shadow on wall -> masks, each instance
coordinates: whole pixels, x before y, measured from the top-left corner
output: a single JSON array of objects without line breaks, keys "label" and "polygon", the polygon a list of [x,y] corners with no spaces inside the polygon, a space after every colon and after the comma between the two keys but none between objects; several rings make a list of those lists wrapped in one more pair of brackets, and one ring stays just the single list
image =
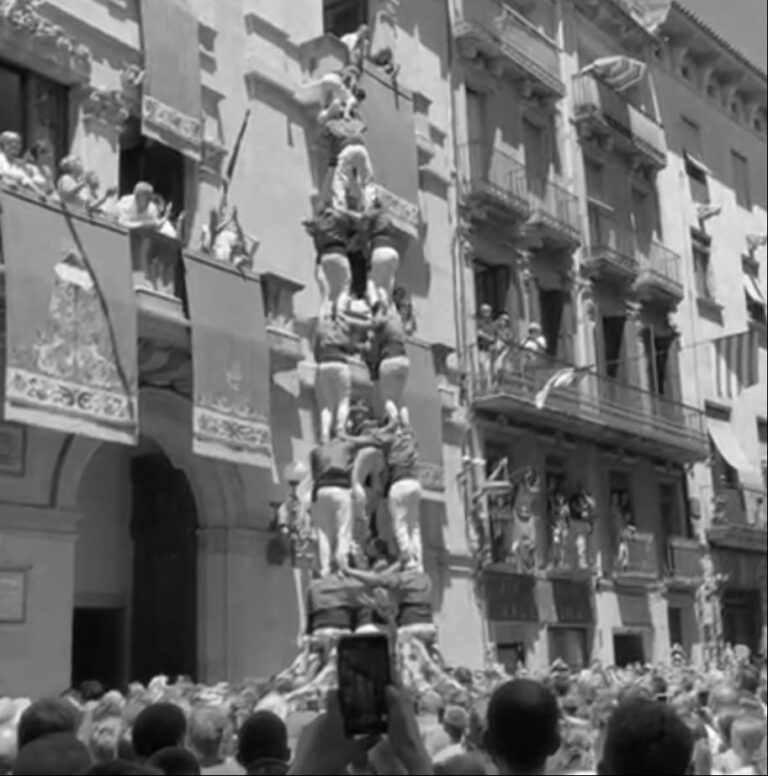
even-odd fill
[{"label": "shadow on wall", "polygon": [[[294,460],[293,440],[301,438],[303,434],[299,414],[299,402],[294,392],[286,389],[275,382],[276,375],[272,379],[271,398],[271,405],[272,417],[278,421],[272,423],[272,434],[273,454],[279,477],[282,481],[282,472],[285,467]],[[282,499],[285,495],[283,484],[276,486],[273,498],[277,500]],[[302,461],[306,466],[308,461]]]},{"label": "shadow on wall", "polygon": [[431,269],[429,264],[425,261],[422,243],[420,239],[409,239],[408,243],[402,250],[401,259],[397,274],[397,284],[407,289],[410,295],[424,298],[428,297],[431,281]]},{"label": "shadow on wall", "polygon": [[448,76],[448,61],[446,41],[446,33],[448,28],[447,5],[448,0],[442,0],[442,2],[420,3],[403,3],[399,4],[397,15],[398,27],[408,34],[413,36],[419,44],[434,53],[440,61],[442,79]]}]

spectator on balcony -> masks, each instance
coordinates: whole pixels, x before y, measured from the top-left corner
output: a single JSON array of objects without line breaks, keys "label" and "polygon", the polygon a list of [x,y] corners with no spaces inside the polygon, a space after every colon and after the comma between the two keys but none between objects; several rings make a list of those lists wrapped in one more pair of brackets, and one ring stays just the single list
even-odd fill
[{"label": "spectator on balcony", "polygon": [[19,187],[31,190],[44,196],[44,191],[37,186],[30,176],[26,165],[21,156],[22,148],[21,136],[15,132],[7,131],[0,134],[0,181],[14,187]]},{"label": "spectator on balcony", "polygon": [[175,219],[172,218],[173,208],[173,203],[167,202],[159,193],[154,193],[152,199],[162,220],[158,230],[162,234],[175,239],[179,239],[184,213],[180,213]]},{"label": "spectator on balcony", "polygon": [[504,311],[497,316],[494,326],[493,367],[494,373],[498,374],[506,363],[515,339],[514,331],[510,317],[508,313]]},{"label": "spectator on balcony", "polygon": [[88,171],[84,176],[87,185],[83,193],[83,200],[90,213],[109,214],[114,208],[109,208],[110,202],[117,193],[117,187],[109,187],[102,194],[100,191],[100,179],[98,175],[95,171]]},{"label": "spectator on balcony", "polygon": [[140,180],[135,186],[132,194],[121,197],[117,204],[117,219],[119,223],[129,229],[142,228],[153,228],[159,231],[166,219],[165,214],[160,213],[153,199],[154,190],[151,184]]},{"label": "spectator on balcony", "polygon": [[44,139],[39,139],[32,145],[27,154],[27,172],[34,185],[48,196],[56,191],[54,151],[50,143]]},{"label": "spectator on balcony", "polygon": [[71,155],[63,158],[59,165],[60,175],[56,184],[58,194],[63,204],[69,206],[86,206],[89,198],[89,185],[82,162],[78,157]]},{"label": "spectator on balcony", "polygon": [[493,353],[497,340],[497,328],[492,317],[492,307],[488,304],[481,304],[477,316],[477,340],[478,362],[481,379],[485,384],[491,382]]},{"label": "spectator on balcony", "polygon": [[537,322],[531,322],[528,327],[527,335],[523,343],[523,349],[532,356],[532,360],[538,360],[547,354],[547,341],[542,331],[541,325]]}]

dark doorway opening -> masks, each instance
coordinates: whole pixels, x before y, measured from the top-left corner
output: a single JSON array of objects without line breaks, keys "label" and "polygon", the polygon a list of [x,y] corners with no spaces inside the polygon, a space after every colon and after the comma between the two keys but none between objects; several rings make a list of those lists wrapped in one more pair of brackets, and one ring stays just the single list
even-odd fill
[{"label": "dark doorway opening", "polygon": [[152,454],[134,458],[131,463],[133,506],[131,532],[134,544],[132,613],[131,630],[131,680],[146,682],[156,675],[197,677],[197,516],[194,498],[186,475],[175,467],[163,454]]},{"label": "dark doorway opening", "polygon": [[725,643],[733,646],[742,645],[749,647],[753,654],[760,651],[760,637],[762,625],[760,594],[758,590],[726,590],[723,599],[723,634]]},{"label": "dark doorway opening", "polygon": [[644,665],[646,661],[642,635],[635,633],[618,633],[613,635],[614,651],[614,663],[618,668],[637,663]]},{"label": "dark doorway opening", "polygon": [[75,607],[73,615],[71,684],[74,688],[83,682],[93,680],[100,682],[106,688],[120,688],[124,686],[125,611],[118,607]]}]

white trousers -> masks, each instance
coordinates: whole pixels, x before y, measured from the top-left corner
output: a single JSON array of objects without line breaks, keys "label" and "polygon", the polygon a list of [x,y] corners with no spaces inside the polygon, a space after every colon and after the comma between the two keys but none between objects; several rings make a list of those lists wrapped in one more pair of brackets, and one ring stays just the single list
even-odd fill
[{"label": "white trousers", "polygon": [[402,479],[392,484],[390,489],[388,503],[393,522],[394,533],[400,556],[407,563],[407,567],[423,571],[423,554],[420,521],[420,508],[422,492],[421,485],[417,479]]},{"label": "white trousers", "polygon": [[391,299],[397,271],[399,264],[399,255],[397,250],[390,246],[373,247],[371,255],[371,267],[369,275],[368,300],[372,307],[377,301],[387,306]]},{"label": "white trousers", "polygon": [[312,507],[312,520],[318,532],[318,551],[321,577],[331,573],[334,564],[340,568],[347,568],[352,541],[352,503],[351,490],[345,488],[326,486],[319,489]]},{"label": "white trousers", "polygon": [[317,279],[321,294],[321,303],[320,316],[329,316],[334,309],[343,309],[349,297],[352,277],[349,259],[344,253],[334,251],[325,253],[321,257]]},{"label": "white trousers", "polygon": [[350,406],[351,392],[351,375],[348,363],[344,362],[324,362],[317,365],[315,380],[316,395],[320,411],[320,436],[322,442],[327,442],[330,438],[331,432],[334,428],[339,435],[345,431]]},{"label": "white trousers", "polygon": [[382,360],[379,369],[379,379],[377,390],[379,403],[389,418],[395,420],[399,418],[405,423],[409,423],[408,413],[405,404],[405,396],[410,364],[408,356],[398,356]]},{"label": "white trousers", "polygon": [[374,204],[376,197],[376,189],[373,180],[373,169],[369,153],[364,144],[360,143],[344,147],[338,156],[331,183],[331,199],[333,208],[340,211],[349,210],[348,193],[360,205],[361,209],[370,209]]}]

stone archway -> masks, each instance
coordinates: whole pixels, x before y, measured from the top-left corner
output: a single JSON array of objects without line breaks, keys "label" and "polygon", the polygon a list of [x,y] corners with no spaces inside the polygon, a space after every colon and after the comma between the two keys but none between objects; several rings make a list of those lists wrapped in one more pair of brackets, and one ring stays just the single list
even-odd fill
[{"label": "stone archway", "polygon": [[[198,456],[192,450],[190,402],[172,392],[154,389],[140,391],[140,417],[149,445],[126,449],[135,463],[146,457],[147,447],[152,452],[161,452],[171,472],[182,490],[187,487],[191,504],[186,509],[194,512],[196,525],[194,551],[197,555],[196,573],[189,580],[195,587],[197,629],[192,641],[197,643],[197,675],[199,679],[220,678],[228,672],[228,661],[234,636],[228,622],[227,585],[221,578],[221,546],[228,529],[245,523],[250,497],[237,466],[223,462]],[[59,462],[53,483],[51,500],[57,509],[77,512],[80,487],[87,470],[104,443],[84,437],[72,437],[66,445]]]}]

